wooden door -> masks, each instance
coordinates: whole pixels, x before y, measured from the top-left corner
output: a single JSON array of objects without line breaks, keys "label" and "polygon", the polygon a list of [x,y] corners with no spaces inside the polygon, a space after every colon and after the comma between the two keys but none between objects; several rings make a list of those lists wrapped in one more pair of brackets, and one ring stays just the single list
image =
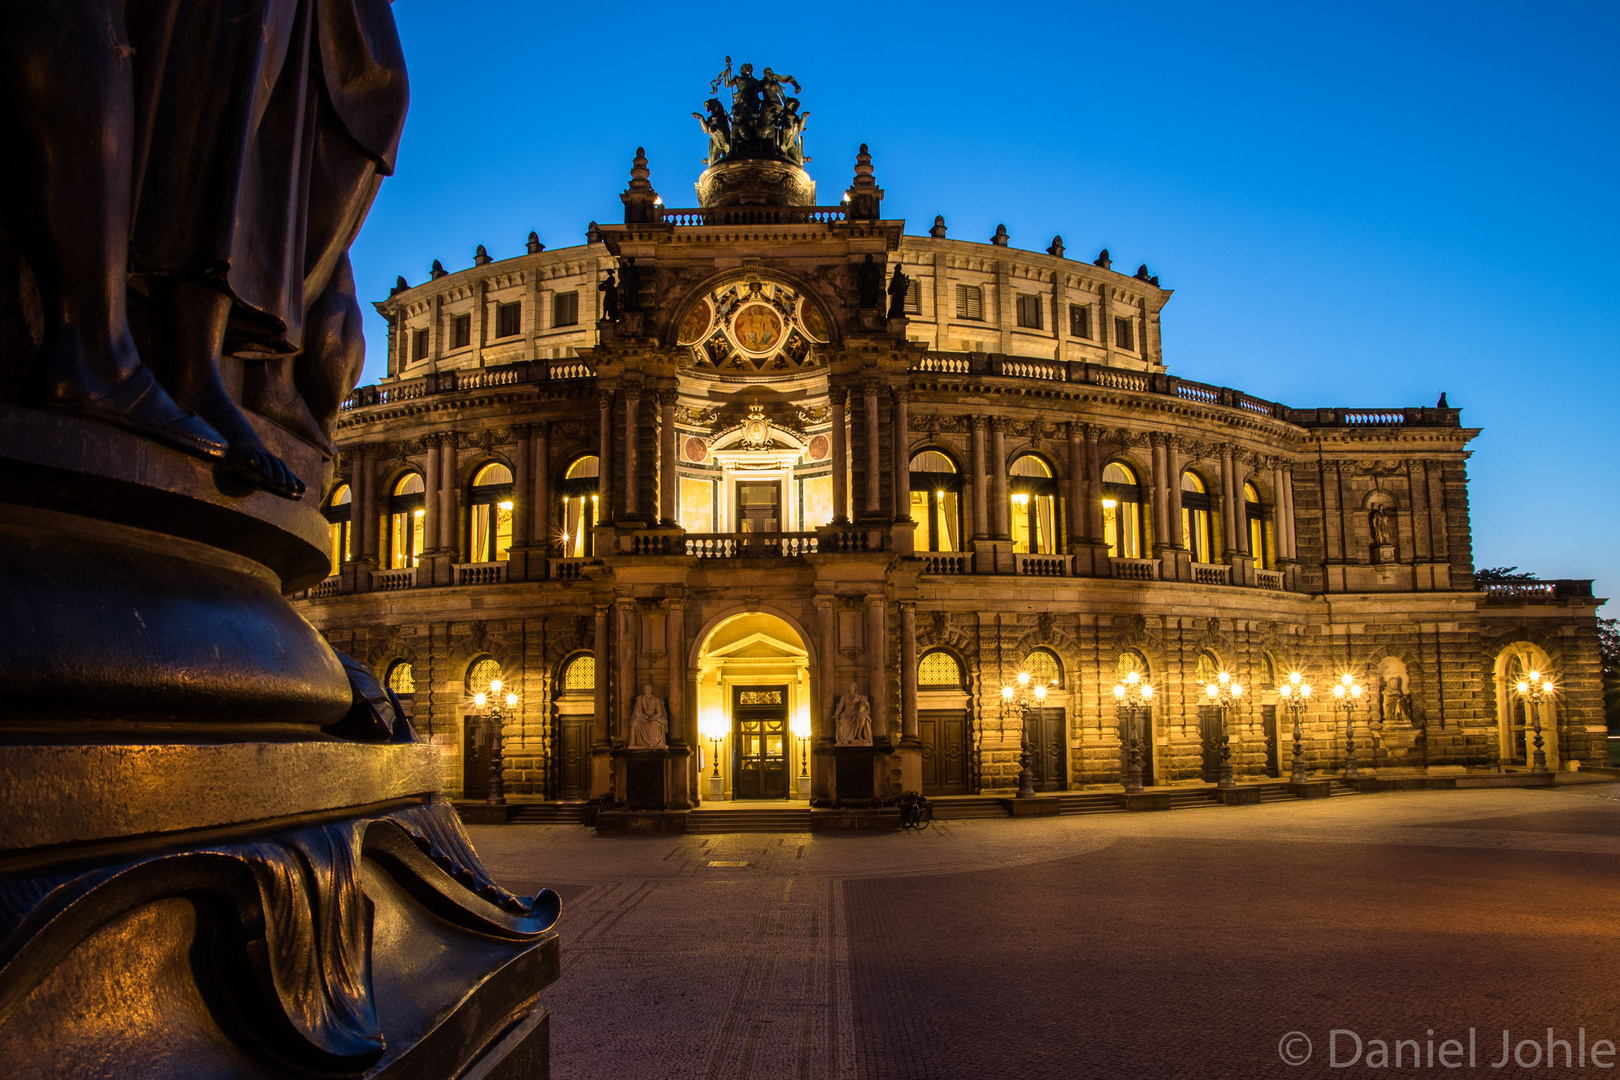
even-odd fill
[{"label": "wooden door", "polygon": [[734,738],[733,797],[737,799],[758,798],[786,798],[788,782],[786,762],[787,726],[787,687],[739,687],[734,687],[733,708]]},{"label": "wooden door", "polygon": [[1262,708],[1262,721],[1265,744],[1267,776],[1280,777],[1280,754],[1277,724],[1277,706],[1265,704]]},{"label": "wooden door", "polygon": [[1024,738],[1030,749],[1030,770],[1033,775],[1033,785],[1036,791],[1061,790],[1066,787],[1064,721],[1064,710],[1055,708],[1025,709],[1024,718]]},{"label": "wooden door", "polygon": [[589,714],[577,715],[564,715],[559,718],[558,736],[555,742],[558,758],[557,798],[561,800],[584,800],[588,795],[589,790],[591,730],[594,717]]},{"label": "wooden door", "polygon": [[969,757],[967,713],[960,710],[926,710],[918,712],[918,732],[922,747],[922,794],[928,795],[968,794],[968,765]]},{"label": "wooden door", "polygon": [[1200,729],[1202,748],[1202,764],[1201,777],[1206,782],[1217,782],[1220,778],[1221,766],[1220,759],[1221,731],[1220,710],[1210,706],[1199,706]]},{"label": "wooden door", "polygon": [[494,725],[483,716],[471,715],[466,717],[464,727],[463,778],[463,798],[471,800],[483,800],[489,795],[489,782],[490,760],[493,751]]}]

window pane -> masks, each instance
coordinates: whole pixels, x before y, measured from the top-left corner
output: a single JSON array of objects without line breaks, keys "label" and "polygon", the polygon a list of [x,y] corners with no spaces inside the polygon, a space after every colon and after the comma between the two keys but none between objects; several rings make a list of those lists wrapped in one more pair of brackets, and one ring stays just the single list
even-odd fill
[{"label": "window pane", "polygon": [[1055,519],[1055,497],[1042,495],[1034,498],[1036,537],[1036,552],[1043,554],[1056,554]]},{"label": "window pane", "polygon": [[559,327],[578,325],[578,292],[573,292],[555,293],[553,307],[554,312],[553,327]]},{"label": "window pane", "polygon": [[1102,479],[1104,483],[1116,483],[1135,486],[1137,482],[1135,475],[1129,468],[1119,462],[1111,462],[1105,466]]},{"label": "window pane", "polygon": [[494,559],[499,560],[507,560],[512,542],[513,504],[512,500],[505,500],[495,505],[495,548]]},{"label": "window pane", "polygon": [[952,655],[942,651],[935,651],[925,654],[919,663],[918,674],[918,687],[960,687],[962,680],[960,666]]},{"label": "window pane", "polygon": [[390,560],[389,564],[391,569],[404,569],[409,565],[410,513],[395,513],[390,516]]},{"label": "window pane", "polygon": [[1025,454],[1016,459],[1009,470],[1010,475],[1048,478],[1052,478],[1052,472],[1043,460],[1033,455]]},{"label": "window pane", "polygon": [[466,683],[468,693],[489,692],[493,680],[502,678],[501,665],[492,658],[484,657],[473,664],[468,673]]},{"label": "window pane", "polygon": [[335,575],[340,572],[341,564],[345,557],[343,539],[348,523],[333,523],[329,525],[330,541],[329,547],[330,559],[330,574]]},{"label": "window pane", "polygon": [[1141,531],[1140,504],[1133,502],[1120,503],[1120,557],[1129,558],[1141,558]]},{"label": "window pane", "polygon": [[1264,523],[1261,517],[1255,516],[1248,519],[1250,552],[1256,569],[1266,569],[1264,534]]},{"label": "window pane", "polygon": [[933,450],[926,450],[918,453],[913,456],[910,463],[910,470],[914,473],[945,473],[954,474],[958,471],[952,460],[946,454]]},{"label": "window pane", "polygon": [[507,466],[498,462],[493,462],[482,467],[475,476],[472,486],[492,486],[509,484],[513,483],[513,474]]},{"label": "window pane", "polygon": [[565,693],[574,692],[590,691],[595,689],[595,666],[594,657],[590,655],[583,655],[571,660],[564,672],[563,687]]},{"label": "window pane", "polygon": [[1054,655],[1044,649],[1036,649],[1026,656],[1023,670],[1027,671],[1031,677],[1031,685],[1061,685],[1061,668]]},{"label": "window pane", "polygon": [[471,509],[471,562],[491,562],[490,545],[490,512],[492,508],[489,504],[476,504]]},{"label": "window pane", "polygon": [[914,537],[914,548],[919,551],[936,550],[932,542],[932,532],[929,508],[929,493],[924,490],[911,490],[909,504],[910,517],[918,524]]},{"label": "window pane", "polygon": [[387,681],[389,689],[398,695],[409,695],[415,693],[414,679],[412,666],[407,662],[402,661],[393,665],[389,671]]},{"label": "window pane", "polygon": [[1010,496],[1011,533],[1013,541],[1013,553],[1030,553],[1030,516],[1029,497],[1026,493]]},{"label": "window pane", "polygon": [[959,533],[960,511],[960,495],[953,491],[945,491],[942,497],[936,497],[939,519],[935,535],[939,538],[938,551],[961,551]]},{"label": "window pane", "polygon": [[1103,522],[1104,540],[1110,556],[1117,558],[1124,557],[1120,547],[1119,506],[1117,500],[1105,499],[1103,503]]},{"label": "window pane", "polygon": [[597,478],[599,474],[599,459],[593,455],[589,455],[578,459],[570,465],[565,474],[565,479]]},{"label": "window pane", "polygon": [[393,494],[397,496],[418,494],[422,494],[426,491],[421,474],[413,472],[405,475],[396,483]]},{"label": "window pane", "polygon": [[412,512],[411,543],[409,565],[413,567],[418,566],[420,555],[424,547],[425,512],[421,509],[417,509]]}]

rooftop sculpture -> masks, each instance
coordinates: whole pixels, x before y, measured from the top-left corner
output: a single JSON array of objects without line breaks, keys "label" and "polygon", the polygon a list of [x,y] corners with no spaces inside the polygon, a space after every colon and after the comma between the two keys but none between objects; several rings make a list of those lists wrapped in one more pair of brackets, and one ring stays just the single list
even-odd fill
[{"label": "rooftop sculpture", "polygon": [[803,153],[802,133],[810,113],[801,111],[799,98],[785,94],[784,86],[791,86],[795,94],[802,92],[799,82],[790,75],[778,75],[768,66],[756,77],[752,63],[744,63],[733,73],[731,57],[727,56],[724,70],[711,82],[710,93],[718,95],[722,87],[731,90],[730,112],[717,95],[705,102],[705,114],[693,114],[710,138],[708,165],[747,158],[774,158],[802,166],[808,159]]}]

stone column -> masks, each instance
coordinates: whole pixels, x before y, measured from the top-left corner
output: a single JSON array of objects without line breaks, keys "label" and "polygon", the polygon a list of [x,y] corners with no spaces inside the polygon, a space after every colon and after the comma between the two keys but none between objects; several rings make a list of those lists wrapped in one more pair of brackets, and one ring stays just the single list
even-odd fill
[{"label": "stone column", "polygon": [[812,735],[818,741],[831,741],[835,735],[829,726],[832,703],[837,691],[836,673],[838,652],[837,601],[833,595],[820,594],[813,597],[817,612],[819,637],[818,676],[819,698],[812,711]]},{"label": "stone column", "polygon": [[615,674],[617,685],[617,694],[613,712],[613,730],[616,738],[622,740],[628,737],[628,714],[640,689],[637,666],[639,647],[638,620],[639,616],[638,603],[634,597],[620,596],[614,602],[617,614],[617,624],[615,630]]},{"label": "stone column", "polygon": [[985,430],[986,418],[981,414],[975,413],[971,418],[972,491],[974,518],[974,537],[978,539],[990,539],[989,508],[991,497],[988,488],[986,461]]},{"label": "stone column", "polygon": [[370,446],[361,447],[358,473],[361,480],[361,492],[355,509],[360,513],[359,526],[360,558],[374,568],[378,567],[378,518],[385,500],[378,498],[375,453]]},{"label": "stone column", "polygon": [[533,445],[533,489],[534,511],[531,521],[530,542],[543,546],[545,556],[551,555],[551,522],[554,511],[551,505],[550,483],[549,428],[546,422],[534,424],[532,431]]},{"label": "stone column", "polygon": [[1071,422],[1068,426],[1069,454],[1069,505],[1068,520],[1071,545],[1086,541],[1089,520],[1084,450],[1080,425]]},{"label": "stone column", "polygon": [[864,516],[875,516],[881,512],[880,482],[881,478],[880,429],[878,410],[878,383],[874,380],[867,380],[863,386],[863,402],[865,437],[865,503],[862,510]]},{"label": "stone column", "polygon": [[1234,547],[1240,557],[1250,556],[1250,549],[1247,512],[1247,499],[1244,493],[1244,482],[1248,471],[1243,457],[1235,457],[1231,485],[1234,526]]},{"label": "stone column", "polygon": [[894,414],[895,430],[892,447],[893,473],[893,489],[895,493],[895,521],[911,521],[910,504],[909,459],[908,449],[909,441],[908,393],[903,389],[894,391]]},{"label": "stone column", "polygon": [[[440,524],[442,513],[440,494],[441,488],[441,458],[440,439],[436,436],[429,436],[426,441],[423,508],[424,512],[423,529],[424,547],[431,549],[439,546]],[[431,578],[431,574],[419,575]]]},{"label": "stone column", "polygon": [[460,561],[459,549],[458,510],[458,468],[456,438],[454,433],[446,433],[441,443],[442,457],[440,475],[441,488],[440,493],[442,509],[440,524],[440,546],[449,554],[451,563]]},{"label": "stone column", "polygon": [[608,709],[608,692],[610,668],[610,653],[608,639],[608,605],[598,603],[594,608],[594,633],[592,647],[595,669],[593,742],[605,746],[609,740]]},{"label": "stone column", "polygon": [[624,395],[625,407],[625,424],[624,475],[625,489],[623,506],[625,515],[632,518],[639,516],[639,481],[636,439],[639,416],[639,393],[627,388]]},{"label": "stone column", "polygon": [[599,392],[598,513],[598,525],[610,522],[613,516],[614,494],[612,483],[612,422],[613,392],[603,389]]},{"label": "stone column", "polygon": [[888,737],[890,729],[890,704],[887,692],[886,632],[884,598],[880,593],[865,596],[866,614],[866,644],[869,690],[873,713],[874,739]]},{"label": "stone column", "polygon": [[1179,549],[1187,547],[1187,540],[1183,534],[1182,517],[1181,480],[1183,465],[1175,438],[1169,438],[1166,442],[1168,488],[1167,493],[1169,525],[1169,536],[1171,545]]},{"label": "stone column", "polygon": [[1005,442],[1005,422],[998,416],[989,419],[992,434],[990,463],[992,491],[990,514],[990,522],[993,538],[1005,540],[1010,539],[1010,510]]},{"label": "stone column", "polygon": [[513,463],[513,478],[512,546],[525,546],[532,531],[531,521],[534,508],[531,493],[530,456],[530,433],[528,424],[519,424],[515,430],[515,441],[512,453]]},{"label": "stone column", "polygon": [[659,446],[659,524],[665,527],[674,527],[677,519],[677,444],[674,418],[676,394],[674,390],[666,390],[660,395],[661,423]]},{"label": "stone column", "polygon": [[1222,558],[1228,562],[1237,550],[1235,541],[1236,517],[1234,512],[1233,483],[1234,466],[1232,449],[1228,446],[1223,448],[1221,454],[1221,483],[1222,499],[1223,547]]},{"label": "stone column", "polygon": [[1098,429],[1090,425],[1083,425],[1083,432],[1087,470],[1086,512],[1088,517],[1090,538],[1094,543],[1103,544],[1104,538],[1102,471],[1103,465],[1099,442]]},{"label": "stone column", "polygon": [[1170,539],[1168,520],[1168,498],[1167,491],[1168,477],[1166,437],[1161,433],[1155,432],[1150,434],[1152,469],[1151,506],[1152,510],[1153,548],[1156,554],[1169,545]]},{"label": "stone column", "polygon": [[918,736],[917,693],[917,668],[915,603],[907,601],[900,604],[902,622],[901,635],[901,690],[902,738],[908,741],[916,741]]},{"label": "stone column", "polygon": [[667,738],[670,746],[687,745],[687,720],[685,698],[687,682],[687,668],[684,617],[687,601],[683,598],[671,598],[663,601],[665,616],[665,645],[668,668],[668,712],[669,726]]},{"label": "stone column", "polygon": [[1294,497],[1291,464],[1285,464],[1280,471],[1280,521],[1279,536],[1286,539],[1287,558],[1294,560],[1298,559]]},{"label": "stone column", "polygon": [[848,482],[848,447],[846,409],[846,394],[842,386],[835,383],[830,387],[831,397],[831,420],[832,424],[831,441],[833,504],[833,522],[839,524],[847,524],[850,520]]}]

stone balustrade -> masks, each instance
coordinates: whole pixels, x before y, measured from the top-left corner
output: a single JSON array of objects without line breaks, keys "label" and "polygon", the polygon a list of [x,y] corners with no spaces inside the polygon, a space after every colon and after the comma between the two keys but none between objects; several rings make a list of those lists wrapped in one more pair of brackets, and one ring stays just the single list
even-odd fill
[{"label": "stone balustrade", "polygon": [[1478,586],[1486,595],[1487,603],[1497,604],[1542,603],[1562,601],[1568,599],[1585,599],[1593,597],[1591,579],[1551,579],[1542,581],[1487,582]]}]

